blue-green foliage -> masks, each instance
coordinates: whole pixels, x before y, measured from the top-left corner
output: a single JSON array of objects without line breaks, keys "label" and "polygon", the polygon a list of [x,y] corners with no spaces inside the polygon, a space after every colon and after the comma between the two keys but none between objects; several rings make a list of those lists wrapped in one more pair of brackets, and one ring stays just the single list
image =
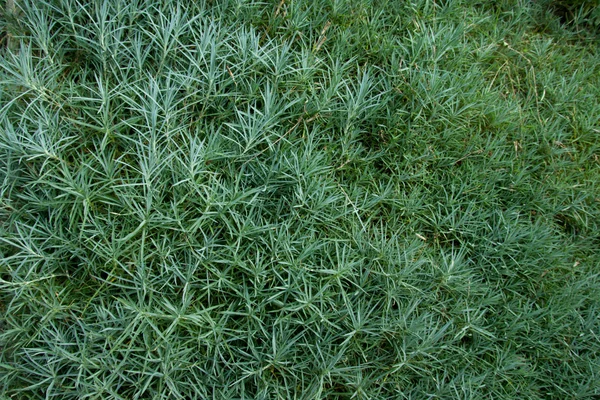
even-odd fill
[{"label": "blue-green foliage", "polygon": [[600,395],[600,256],[600,123],[600,67],[597,37],[592,25],[567,24],[539,2],[324,0],[126,1],[20,0],[0,18],[0,326],[0,391],[8,398],[209,399],[589,398]]}]

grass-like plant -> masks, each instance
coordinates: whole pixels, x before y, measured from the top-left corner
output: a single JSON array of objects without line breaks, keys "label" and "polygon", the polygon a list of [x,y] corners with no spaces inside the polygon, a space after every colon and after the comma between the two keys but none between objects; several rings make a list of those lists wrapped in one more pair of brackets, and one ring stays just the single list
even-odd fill
[{"label": "grass-like plant", "polygon": [[600,57],[597,32],[588,25],[567,24],[537,1],[469,2],[465,1],[291,0],[274,1],[12,0],[2,11],[0,33],[0,397],[76,399],[376,399],[487,398],[542,399],[592,398],[600,395]]}]

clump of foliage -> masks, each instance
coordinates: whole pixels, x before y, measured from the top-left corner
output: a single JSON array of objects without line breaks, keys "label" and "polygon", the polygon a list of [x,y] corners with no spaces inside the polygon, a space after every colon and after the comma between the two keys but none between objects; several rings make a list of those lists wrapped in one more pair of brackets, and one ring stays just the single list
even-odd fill
[{"label": "clump of foliage", "polygon": [[[545,14],[539,2],[324,0],[275,1],[19,0],[2,14],[0,64],[0,390],[7,398],[214,399],[587,398],[600,395],[600,145],[600,53],[595,37],[561,23],[559,15]],[[549,29],[539,29],[542,14]]]},{"label": "clump of foliage", "polygon": [[[546,20],[545,15],[551,14],[550,21],[557,22],[581,34],[589,34],[591,33],[597,37],[600,36],[600,0],[539,0],[538,3],[537,11],[541,13],[539,20],[543,21]],[[549,25],[547,21],[541,25]]]}]

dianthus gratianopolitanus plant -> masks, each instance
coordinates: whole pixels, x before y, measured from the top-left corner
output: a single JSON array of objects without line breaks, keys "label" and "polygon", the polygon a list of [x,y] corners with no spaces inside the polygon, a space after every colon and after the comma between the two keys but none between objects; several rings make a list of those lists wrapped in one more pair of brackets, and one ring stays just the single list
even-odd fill
[{"label": "dianthus gratianopolitanus plant", "polygon": [[8,0],[0,15],[0,393],[10,399],[263,399],[596,398],[599,394],[599,162],[600,69],[597,37],[584,8],[564,21],[537,1],[468,2],[464,1],[284,0],[155,1],[147,0]]}]

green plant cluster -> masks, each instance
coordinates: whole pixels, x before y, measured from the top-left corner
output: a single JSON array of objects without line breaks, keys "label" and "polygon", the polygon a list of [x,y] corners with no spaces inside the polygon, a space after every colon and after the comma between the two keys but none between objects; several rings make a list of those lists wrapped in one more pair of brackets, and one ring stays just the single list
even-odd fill
[{"label": "green plant cluster", "polygon": [[[580,31],[590,30],[595,31],[596,35],[600,34],[600,0],[537,0],[540,6],[537,10],[541,12],[542,25],[557,23],[568,26],[571,30]],[[544,16],[550,14],[550,18],[546,22]]]},{"label": "green plant cluster", "polygon": [[352,0],[202,1],[100,0],[17,0],[0,17],[0,393],[7,398],[106,399],[507,399],[591,398],[600,395],[600,57],[597,32],[566,23],[535,1]]}]

